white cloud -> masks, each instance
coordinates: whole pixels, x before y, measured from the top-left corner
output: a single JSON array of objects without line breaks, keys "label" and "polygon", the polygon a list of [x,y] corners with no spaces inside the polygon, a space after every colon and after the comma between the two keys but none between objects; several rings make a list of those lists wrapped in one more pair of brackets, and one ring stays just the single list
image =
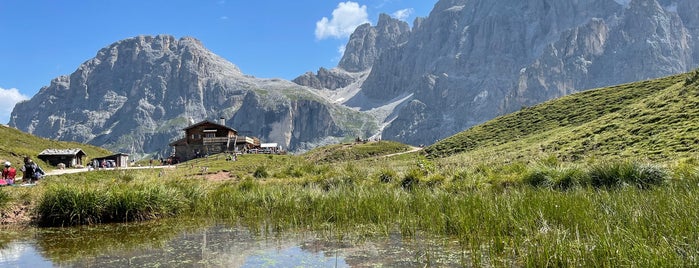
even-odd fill
[{"label": "white cloud", "polygon": [[409,8],[405,9],[399,10],[393,13],[392,16],[393,17],[399,20],[403,20],[404,21],[413,14],[414,10],[415,9]]},{"label": "white cloud", "polygon": [[355,2],[348,1],[339,3],[336,9],[333,10],[331,19],[324,17],[316,23],[315,35],[318,40],[329,38],[344,38],[349,37],[356,28],[358,26],[365,23],[369,23],[366,4],[361,6]]},{"label": "white cloud", "polygon": [[0,88],[0,123],[7,124],[9,120],[11,113],[14,108],[15,104],[21,101],[27,100],[30,98],[22,94],[15,88],[7,89]]},{"label": "white cloud", "polygon": [[227,16],[222,16],[218,19],[223,20],[227,20],[230,18]]}]

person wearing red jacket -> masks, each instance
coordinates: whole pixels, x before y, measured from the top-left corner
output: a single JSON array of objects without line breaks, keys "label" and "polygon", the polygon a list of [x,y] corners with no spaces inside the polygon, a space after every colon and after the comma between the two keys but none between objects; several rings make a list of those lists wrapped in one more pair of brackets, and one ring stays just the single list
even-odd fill
[{"label": "person wearing red jacket", "polygon": [[14,183],[15,178],[16,174],[16,170],[13,166],[12,168],[10,161],[4,163],[4,168],[2,171],[2,179],[5,183],[7,185],[13,185]]}]

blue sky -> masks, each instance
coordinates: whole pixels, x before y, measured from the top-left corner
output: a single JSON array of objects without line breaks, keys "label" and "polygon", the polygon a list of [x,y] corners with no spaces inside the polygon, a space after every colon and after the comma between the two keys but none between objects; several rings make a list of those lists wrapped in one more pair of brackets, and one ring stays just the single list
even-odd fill
[{"label": "blue sky", "polygon": [[199,0],[94,0],[87,1],[68,0],[0,0],[0,123],[7,123],[15,102],[30,98],[55,77],[71,74],[84,62],[95,56],[98,50],[120,40],[140,35],[170,34],[176,37],[191,36],[200,40],[208,49],[234,63],[246,74],[262,78],[276,78],[292,79],[308,71],[315,71],[321,67],[331,68],[336,66],[342,49],[353,29],[360,24],[367,22],[375,25],[381,12],[411,23],[417,17],[427,17],[437,0],[388,0],[314,1],[308,0],[286,1]]}]

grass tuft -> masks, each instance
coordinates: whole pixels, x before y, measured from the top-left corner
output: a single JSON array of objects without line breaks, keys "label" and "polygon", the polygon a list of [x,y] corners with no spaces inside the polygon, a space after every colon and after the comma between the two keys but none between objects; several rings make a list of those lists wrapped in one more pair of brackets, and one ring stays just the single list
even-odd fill
[{"label": "grass tuft", "polygon": [[626,185],[632,185],[642,189],[651,188],[649,187],[660,185],[668,179],[668,173],[662,168],[645,164],[641,164],[634,162],[624,161],[626,162],[618,162],[604,163],[593,166],[589,171],[590,183],[593,186],[599,188],[614,188]]}]

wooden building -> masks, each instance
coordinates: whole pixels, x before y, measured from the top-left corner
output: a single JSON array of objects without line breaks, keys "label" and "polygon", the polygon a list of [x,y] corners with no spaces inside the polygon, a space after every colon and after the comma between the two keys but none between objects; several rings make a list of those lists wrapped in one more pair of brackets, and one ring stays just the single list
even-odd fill
[{"label": "wooden building", "polygon": [[236,139],[236,144],[235,151],[238,152],[246,152],[250,150],[250,149],[259,148],[261,144],[259,138],[248,136],[238,136]]},{"label": "wooden building", "polygon": [[57,166],[62,163],[67,167],[78,167],[83,166],[83,159],[86,155],[86,153],[77,147],[76,149],[47,149],[41,152],[38,156],[38,158],[47,163],[54,166]]},{"label": "wooden building", "polygon": [[96,168],[100,167],[102,162],[106,162],[106,167],[111,168],[124,168],[128,167],[128,161],[129,163],[128,156],[130,155],[123,153],[118,153],[116,154],[102,157],[94,158],[90,161],[93,161],[93,167]]},{"label": "wooden building", "polygon": [[179,162],[218,153],[231,152],[235,150],[237,142],[237,131],[224,125],[223,119],[220,124],[205,120],[183,129],[185,132],[185,137],[169,144],[173,149],[173,157]]}]

